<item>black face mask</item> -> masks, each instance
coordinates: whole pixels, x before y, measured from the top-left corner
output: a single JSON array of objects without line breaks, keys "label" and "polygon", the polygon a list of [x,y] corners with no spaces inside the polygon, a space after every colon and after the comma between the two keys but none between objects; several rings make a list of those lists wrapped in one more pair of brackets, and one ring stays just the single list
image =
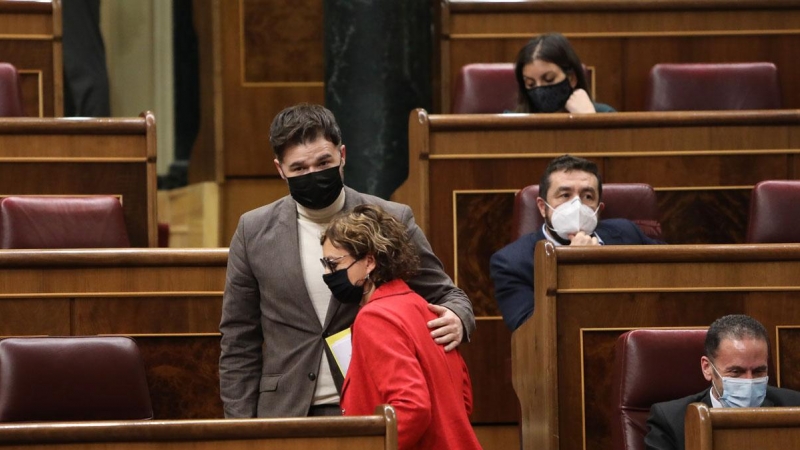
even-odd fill
[{"label": "black face mask", "polygon": [[563,81],[549,86],[542,86],[527,90],[527,95],[531,104],[532,112],[543,113],[552,113],[560,111],[564,109],[567,101],[572,93],[573,89],[570,84],[568,76]]},{"label": "black face mask", "polygon": [[343,183],[340,173],[340,166],[331,167],[331,168],[294,177],[287,178],[288,185],[291,196],[296,202],[305,207],[311,209],[322,209],[333,204],[340,194],[343,187]]},{"label": "black face mask", "polygon": [[332,272],[333,273],[323,274],[323,279],[335,298],[340,302],[344,304],[358,304],[362,299],[364,295],[364,285],[355,285],[350,282],[348,275],[348,270],[352,264],[346,268]]}]

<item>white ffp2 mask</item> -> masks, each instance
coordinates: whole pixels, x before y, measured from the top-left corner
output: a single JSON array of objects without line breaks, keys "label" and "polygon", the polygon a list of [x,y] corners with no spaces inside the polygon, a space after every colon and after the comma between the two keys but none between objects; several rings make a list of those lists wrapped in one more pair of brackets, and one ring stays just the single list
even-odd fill
[{"label": "white ffp2 mask", "polygon": [[577,196],[553,209],[546,201],[545,204],[553,210],[551,221],[552,228],[562,239],[569,240],[570,236],[582,231],[588,235],[594,232],[598,221],[596,212],[599,208],[593,210],[588,206],[582,203],[579,196]]}]

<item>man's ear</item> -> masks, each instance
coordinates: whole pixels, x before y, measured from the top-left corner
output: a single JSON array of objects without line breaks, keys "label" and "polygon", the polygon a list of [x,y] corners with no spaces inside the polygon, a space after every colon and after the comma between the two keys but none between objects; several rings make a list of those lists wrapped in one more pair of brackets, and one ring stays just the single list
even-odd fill
[{"label": "man's ear", "polygon": [[598,217],[602,212],[604,210],[605,206],[603,202],[600,202],[598,206],[597,213]]},{"label": "man's ear", "polygon": [[537,206],[542,217],[545,218],[546,216],[546,210],[547,206],[545,200],[540,197],[537,197],[536,202],[537,202]]},{"label": "man's ear", "polygon": [[282,170],[281,165],[278,159],[276,157],[273,161],[278,172],[282,179],[286,180],[286,177]]},{"label": "man's ear", "polygon": [[346,158],[346,149],[345,145],[341,145],[340,148],[341,167],[344,167]]},{"label": "man's ear", "polygon": [[701,369],[703,373],[705,379],[709,382],[713,380],[713,370],[710,360],[705,356],[701,356]]}]

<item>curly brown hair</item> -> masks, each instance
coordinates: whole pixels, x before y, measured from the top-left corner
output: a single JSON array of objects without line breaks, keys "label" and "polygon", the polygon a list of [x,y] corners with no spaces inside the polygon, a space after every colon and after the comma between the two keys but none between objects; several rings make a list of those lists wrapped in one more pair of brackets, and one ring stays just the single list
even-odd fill
[{"label": "curly brown hair", "polygon": [[358,260],[372,254],[377,266],[369,276],[376,287],[395,279],[407,280],[416,273],[419,266],[419,256],[416,248],[409,239],[406,226],[376,205],[359,205],[336,216],[329,224],[321,237],[320,243],[324,244],[329,239],[333,245],[348,252]]}]

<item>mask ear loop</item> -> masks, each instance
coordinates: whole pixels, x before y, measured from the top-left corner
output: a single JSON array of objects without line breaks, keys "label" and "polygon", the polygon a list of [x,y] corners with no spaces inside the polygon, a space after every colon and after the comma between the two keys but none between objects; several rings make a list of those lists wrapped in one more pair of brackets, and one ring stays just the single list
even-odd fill
[{"label": "mask ear loop", "polygon": [[[722,399],[722,396],[715,384],[712,376],[712,387],[714,390],[716,394],[718,399]],[[720,373],[719,373],[714,364],[710,361],[709,362],[713,370],[714,370],[721,379],[722,377]]]}]

